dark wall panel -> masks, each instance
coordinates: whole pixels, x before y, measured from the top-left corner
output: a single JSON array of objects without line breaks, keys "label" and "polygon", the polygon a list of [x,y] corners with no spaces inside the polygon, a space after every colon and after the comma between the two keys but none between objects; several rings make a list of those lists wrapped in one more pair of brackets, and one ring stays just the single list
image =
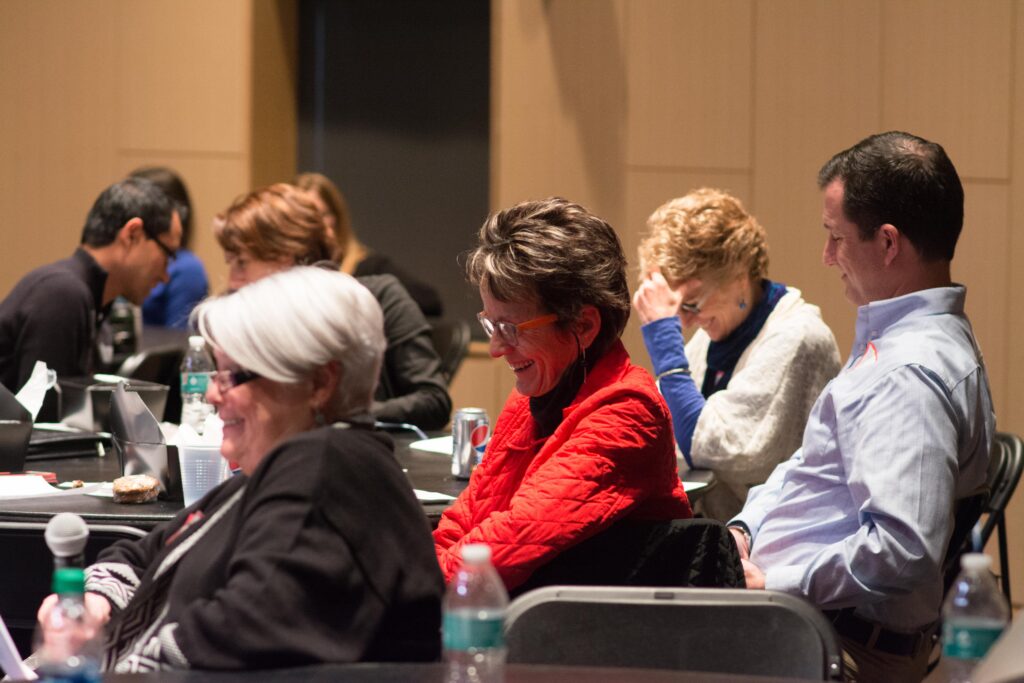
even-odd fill
[{"label": "dark wall panel", "polygon": [[484,0],[306,0],[301,4],[299,106],[299,169],[322,172],[334,180],[350,203],[355,229],[362,243],[393,258],[397,263],[441,291],[447,316],[471,320],[480,307],[477,295],[465,282],[458,255],[471,247],[488,208],[489,44],[489,3]]}]

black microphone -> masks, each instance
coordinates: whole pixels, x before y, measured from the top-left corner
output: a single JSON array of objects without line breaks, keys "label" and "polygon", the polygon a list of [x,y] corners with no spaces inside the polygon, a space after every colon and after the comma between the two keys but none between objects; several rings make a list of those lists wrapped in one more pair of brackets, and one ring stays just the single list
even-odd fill
[{"label": "black microphone", "polygon": [[58,514],[51,518],[46,527],[44,535],[45,540],[54,557],[55,568],[70,567],[84,568],[84,551],[89,535],[88,527],[83,519],[76,514],[64,512]]}]

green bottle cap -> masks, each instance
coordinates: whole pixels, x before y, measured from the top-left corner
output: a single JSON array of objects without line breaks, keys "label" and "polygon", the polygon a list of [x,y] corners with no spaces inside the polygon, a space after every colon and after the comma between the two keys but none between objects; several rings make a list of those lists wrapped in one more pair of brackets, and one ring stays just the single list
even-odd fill
[{"label": "green bottle cap", "polygon": [[54,570],[52,584],[52,591],[58,595],[72,593],[84,593],[85,587],[85,573],[83,569],[71,567],[65,567]]}]

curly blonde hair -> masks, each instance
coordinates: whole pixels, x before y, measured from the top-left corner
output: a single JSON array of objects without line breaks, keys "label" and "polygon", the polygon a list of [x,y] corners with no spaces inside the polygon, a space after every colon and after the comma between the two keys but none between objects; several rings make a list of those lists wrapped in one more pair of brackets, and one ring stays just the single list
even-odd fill
[{"label": "curly blonde hair", "polygon": [[705,281],[720,282],[746,274],[753,282],[767,277],[769,259],[765,229],[745,209],[738,199],[719,189],[701,188],[663,204],[646,221],[651,234],[640,244],[639,252],[643,273],[657,267],[671,287],[676,287],[689,280],[697,278]]}]

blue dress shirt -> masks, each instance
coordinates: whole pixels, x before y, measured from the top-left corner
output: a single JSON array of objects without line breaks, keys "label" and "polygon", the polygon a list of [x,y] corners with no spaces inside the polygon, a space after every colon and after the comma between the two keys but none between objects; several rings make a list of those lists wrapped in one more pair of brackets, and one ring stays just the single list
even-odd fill
[{"label": "blue dress shirt", "polygon": [[169,282],[157,284],[148,296],[143,305],[143,318],[146,325],[162,326],[184,330],[188,329],[188,320],[192,309],[208,294],[208,280],[203,264],[195,254],[185,249],[179,249],[176,258],[168,267]]},{"label": "blue dress shirt", "polygon": [[987,376],[969,321],[963,311],[965,288],[953,286],[919,291],[893,299],[872,302],[858,309],[854,348],[843,370],[822,392],[807,423],[801,448],[787,461],[778,466],[764,485],[752,489],[742,512],[734,520],[745,523],[753,536],[751,561],[765,572],[766,588],[804,596],[821,608],[855,607],[858,615],[895,630],[911,632],[937,620],[942,596],[941,566],[953,525],[954,500],[968,495],[984,484],[995,425]]}]

